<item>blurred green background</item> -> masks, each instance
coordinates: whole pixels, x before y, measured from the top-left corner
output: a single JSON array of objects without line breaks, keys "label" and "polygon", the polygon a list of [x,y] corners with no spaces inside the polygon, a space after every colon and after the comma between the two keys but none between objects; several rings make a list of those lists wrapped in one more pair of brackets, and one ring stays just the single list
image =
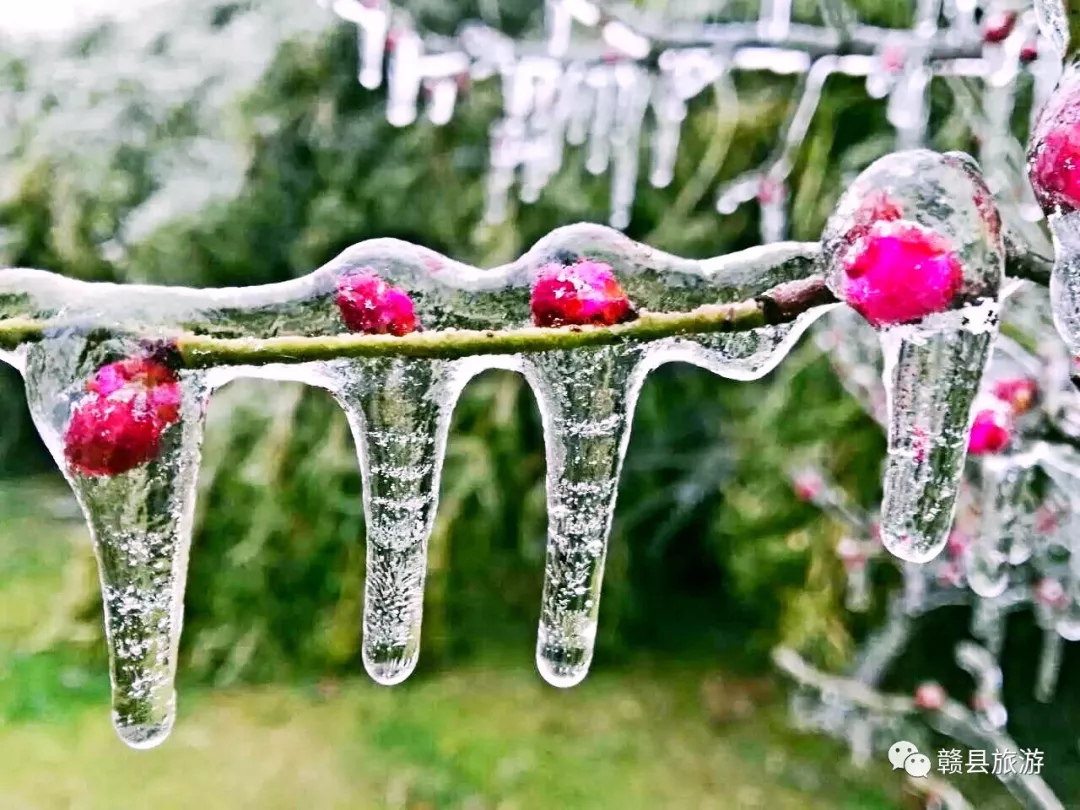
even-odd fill
[{"label": "blurred green background", "polygon": [[[860,618],[843,611],[843,574],[832,550],[841,530],[792,496],[784,469],[802,453],[819,457],[862,504],[875,503],[884,442],[879,430],[844,392],[817,349],[807,341],[762,383],[734,384],[686,366],[667,366],[649,377],[639,404],[615,517],[593,675],[568,693],[546,687],[532,667],[545,541],[544,462],[536,404],[520,376],[487,372],[469,385],[455,415],[430,557],[421,665],[412,680],[388,691],[365,679],[358,655],[364,555],[359,473],[345,419],[323,392],[292,385],[242,382],[220,391],[211,407],[186,605],[179,716],[174,736],[158,751],[131,753],[112,735],[107,712],[108,686],[93,558],[77,510],[33,433],[16,373],[0,373],[0,760],[0,808],[609,808],[889,808],[915,806],[886,764],[856,770],[839,744],[788,731],[782,689],[769,675],[767,653],[780,640],[837,669],[882,611]],[[384,122],[383,97],[356,84],[355,32],[307,0],[167,1],[143,16],[48,45],[0,39],[0,263],[45,268],[83,279],[217,286],[270,282],[306,274],[350,244],[369,237],[398,236],[483,267],[511,260],[556,225],[606,219],[609,180],[588,175],[577,150],[537,204],[516,206],[499,227],[481,225],[488,128],[501,109],[496,81],[472,84],[450,125],[394,129]],[[698,98],[686,123],[674,184],[662,191],[639,183],[630,236],[684,257],[715,256],[759,241],[755,206],[721,218],[713,207],[717,186],[766,159],[792,101],[793,78],[738,74],[736,96]],[[795,167],[791,237],[814,240],[847,178],[893,146],[883,104],[868,102],[861,81],[837,76],[829,84]],[[1080,798],[1074,708],[1032,705],[1027,648],[1006,677],[1019,740],[1048,750],[1048,781]],[[940,652],[967,624],[959,613],[929,627],[889,683],[900,690],[933,675],[961,695],[972,688]],[[946,88],[933,85],[933,147],[972,149],[971,137]],[[866,21],[903,26],[910,18],[905,2],[854,2]],[[436,29],[477,13],[476,3],[454,0],[420,9]],[[981,808],[1014,806],[993,785],[974,783]],[[1022,617],[1009,645],[1035,644],[1029,618]],[[531,3],[504,4],[510,28],[525,20]],[[816,5],[801,1],[796,16],[815,21]]]}]

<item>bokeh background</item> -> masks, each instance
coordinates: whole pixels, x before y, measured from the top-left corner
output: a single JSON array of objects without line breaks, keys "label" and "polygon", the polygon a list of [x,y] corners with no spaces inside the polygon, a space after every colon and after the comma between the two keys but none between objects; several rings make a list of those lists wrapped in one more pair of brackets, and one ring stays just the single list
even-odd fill
[{"label": "bokeh background", "polygon": [[[323,391],[269,382],[234,382],[212,400],[188,588],[177,728],[162,749],[135,754],[115,739],[107,717],[108,683],[93,555],[76,507],[32,430],[17,373],[0,369],[0,808],[516,808],[893,808],[918,806],[885,761],[856,770],[839,744],[789,731],[782,685],[769,674],[768,652],[781,641],[835,670],[881,616],[883,600],[865,617],[843,610],[843,573],[833,551],[841,530],[793,495],[785,469],[802,454],[819,458],[859,502],[876,503],[884,441],[878,428],[843,390],[812,340],[804,343],[762,383],[734,384],[687,366],[667,366],[651,376],[642,393],[620,491],[605,581],[596,660],[585,684],[564,693],[545,685],[532,667],[545,543],[544,460],[536,405],[521,377],[492,371],[471,382],[455,415],[431,551],[421,667],[406,684],[385,690],[366,679],[358,656],[364,551],[359,472],[345,419]],[[264,283],[303,275],[362,238],[398,236],[482,267],[510,261],[559,224],[606,220],[608,180],[586,174],[577,151],[537,204],[515,206],[501,226],[481,224],[488,129],[502,104],[494,82],[473,83],[448,126],[393,129],[384,120],[382,96],[356,84],[355,32],[310,0],[160,0],[126,8],[120,19],[67,23],[76,4],[38,3],[36,13],[0,12],[0,265],[47,268],[80,279],[216,286]],[[662,191],[640,184],[629,235],[677,255],[706,258],[758,242],[755,207],[721,218],[713,207],[717,187],[767,157],[792,99],[794,79],[740,74],[737,100],[700,98],[686,123],[674,184]],[[796,161],[791,237],[814,240],[847,179],[894,144],[882,104],[868,102],[861,81],[833,77]],[[1075,652],[1068,651],[1060,699],[1049,709],[1031,701],[1036,633],[1029,616],[1019,615],[1006,652],[1006,695],[1017,740],[1047,751],[1046,779],[1080,807]],[[972,689],[948,658],[968,619],[960,609],[935,615],[886,684],[900,691],[933,676],[959,696]],[[975,148],[951,95],[935,85],[930,130],[934,149]],[[428,25],[444,30],[479,11],[471,0],[442,0],[417,7]],[[899,26],[910,22],[907,2],[857,0],[862,20]],[[1014,807],[991,782],[968,782],[980,808]],[[509,25],[523,25],[535,3],[503,2]],[[816,4],[798,2],[797,17],[815,20]],[[875,584],[880,596],[896,583],[885,572]],[[757,2],[740,2],[732,14],[753,13]]]}]

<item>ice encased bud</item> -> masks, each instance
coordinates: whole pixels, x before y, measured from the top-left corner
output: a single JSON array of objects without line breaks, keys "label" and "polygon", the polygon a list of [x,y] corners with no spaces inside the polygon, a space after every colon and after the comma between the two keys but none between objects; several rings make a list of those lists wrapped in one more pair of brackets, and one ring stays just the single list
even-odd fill
[{"label": "ice encased bud", "polygon": [[910,562],[926,562],[940,554],[950,532],[972,421],[972,406],[989,357],[990,344],[997,327],[998,298],[1004,270],[1004,254],[999,215],[974,160],[963,154],[914,150],[883,157],[863,172],[841,199],[822,236],[828,287],[877,328],[885,356],[884,380],[887,393],[889,444],[880,527],[883,544],[895,555]]},{"label": "ice encased bud", "polygon": [[1036,197],[1047,216],[1055,250],[1055,263],[1051,277],[1050,290],[1055,326],[1072,353],[1080,353],[1080,85],[1080,71],[1075,67],[1067,71],[1040,114],[1032,134],[1028,152],[1028,172]]}]

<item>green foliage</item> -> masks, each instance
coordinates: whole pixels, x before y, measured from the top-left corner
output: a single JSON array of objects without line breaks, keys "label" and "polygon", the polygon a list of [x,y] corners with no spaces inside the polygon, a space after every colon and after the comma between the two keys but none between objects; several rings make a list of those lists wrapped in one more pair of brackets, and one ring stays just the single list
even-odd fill
[{"label": "green foliage", "polygon": [[[586,174],[576,152],[536,205],[513,205],[507,223],[480,226],[488,128],[500,105],[494,81],[475,85],[448,127],[390,128],[383,116],[382,97],[356,85],[355,32],[345,25],[285,40],[253,89],[211,103],[206,93],[155,107],[153,93],[132,93],[126,115],[145,133],[139,146],[122,137],[93,156],[95,187],[82,186],[80,170],[92,156],[43,154],[18,143],[13,194],[0,208],[0,230],[7,261],[87,277],[218,286],[276,281],[308,272],[348,245],[368,237],[399,237],[483,266],[511,259],[557,225],[605,218],[609,180]],[[735,385],[688,367],[667,367],[649,378],[638,409],[613,532],[600,629],[600,655],[612,657],[640,647],[741,650],[755,663],[779,637],[834,663],[849,647],[833,545],[836,529],[791,495],[784,469],[798,454],[827,448],[829,465],[870,503],[882,452],[881,435],[841,390],[818,351],[806,345],[765,382]],[[184,628],[188,665],[219,678],[270,677],[284,668],[356,667],[364,555],[359,477],[345,420],[324,393],[271,383],[238,383],[221,392],[212,405]],[[536,625],[544,550],[544,464],[536,406],[521,378],[490,373],[469,385],[455,418],[431,554],[422,665],[496,646],[528,656]],[[757,216],[751,205],[723,218],[712,207],[718,185],[767,158],[792,100],[792,79],[742,75],[692,105],[672,187],[656,191],[641,181],[630,236],[684,256],[710,256],[757,243]],[[892,146],[881,105],[868,104],[858,80],[840,77],[831,82],[795,166],[792,237],[815,239],[840,190],[853,173]],[[127,224],[157,191],[152,170],[160,153],[190,146],[207,128],[236,147],[245,160],[240,189],[164,222],[136,239],[125,238]],[[943,93],[933,107],[942,149],[966,145]],[[207,35],[276,5],[268,0],[204,18]],[[24,60],[10,59],[7,84],[26,84]],[[54,114],[46,105],[22,123],[28,134]],[[897,4],[867,2],[862,10],[888,16]]]}]

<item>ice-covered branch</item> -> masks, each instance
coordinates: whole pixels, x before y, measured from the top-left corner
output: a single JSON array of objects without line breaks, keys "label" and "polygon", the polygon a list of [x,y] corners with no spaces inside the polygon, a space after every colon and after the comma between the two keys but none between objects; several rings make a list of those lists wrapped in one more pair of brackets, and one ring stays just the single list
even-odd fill
[{"label": "ice-covered branch", "polygon": [[[978,715],[946,695],[934,705],[920,704],[915,697],[883,694],[856,679],[827,674],[813,667],[793,650],[781,647],[773,652],[773,661],[778,668],[800,686],[820,693],[832,695],[834,699],[872,714],[906,717],[921,716],[935,730],[962,743],[972,749],[1001,752],[1018,750],[1017,743],[1001,730],[981,721]],[[1063,806],[1042,778],[1036,773],[1005,773],[998,778],[1023,807],[1033,810],[1063,810]]]},{"label": "ice-covered branch", "polygon": [[[400,336],[385,334],[299,335],[223,338],[185,330],[168,337],[182,367],[194,369],[233,365],[256,365],[302,363],[349,358],[387,357],[449,359],[481,355],[509,355],[612,345],[633,341],[650,341],[690,334],[730,333],[789,323],[815,308],[839,303],[816,270],[820,248],[817,243],[782,242],[746,250],[711,261],[732,283],[716,291],[716,298],[730,297],[751,280],[804,276],[775,285],[753,297],[729,303],[707,304],[680,312],[642,312],[635,320],[606,326],[576,325],[553,328],[527,327],[515,329],[456,329],[416,331]],[[52,325],[50,319],[21,316],[0,319],[0,349],[10,351],[45,338]],[[1006,239],[1008,275],[1042,284],[1048,283],[1051,262],[1010,238]],[[11,284],[0,292],[0,305],[12,300],[31,301],[32,288],[20,289]],[[171,288],[132,287],[141,294],[169,295]],[[0,270],[0,286],[6,274],[26,273],[20,270]],[[79,285],[74,295],[84,294],[86,285]],[[162,334],[147,335],[160,341]]]}]

